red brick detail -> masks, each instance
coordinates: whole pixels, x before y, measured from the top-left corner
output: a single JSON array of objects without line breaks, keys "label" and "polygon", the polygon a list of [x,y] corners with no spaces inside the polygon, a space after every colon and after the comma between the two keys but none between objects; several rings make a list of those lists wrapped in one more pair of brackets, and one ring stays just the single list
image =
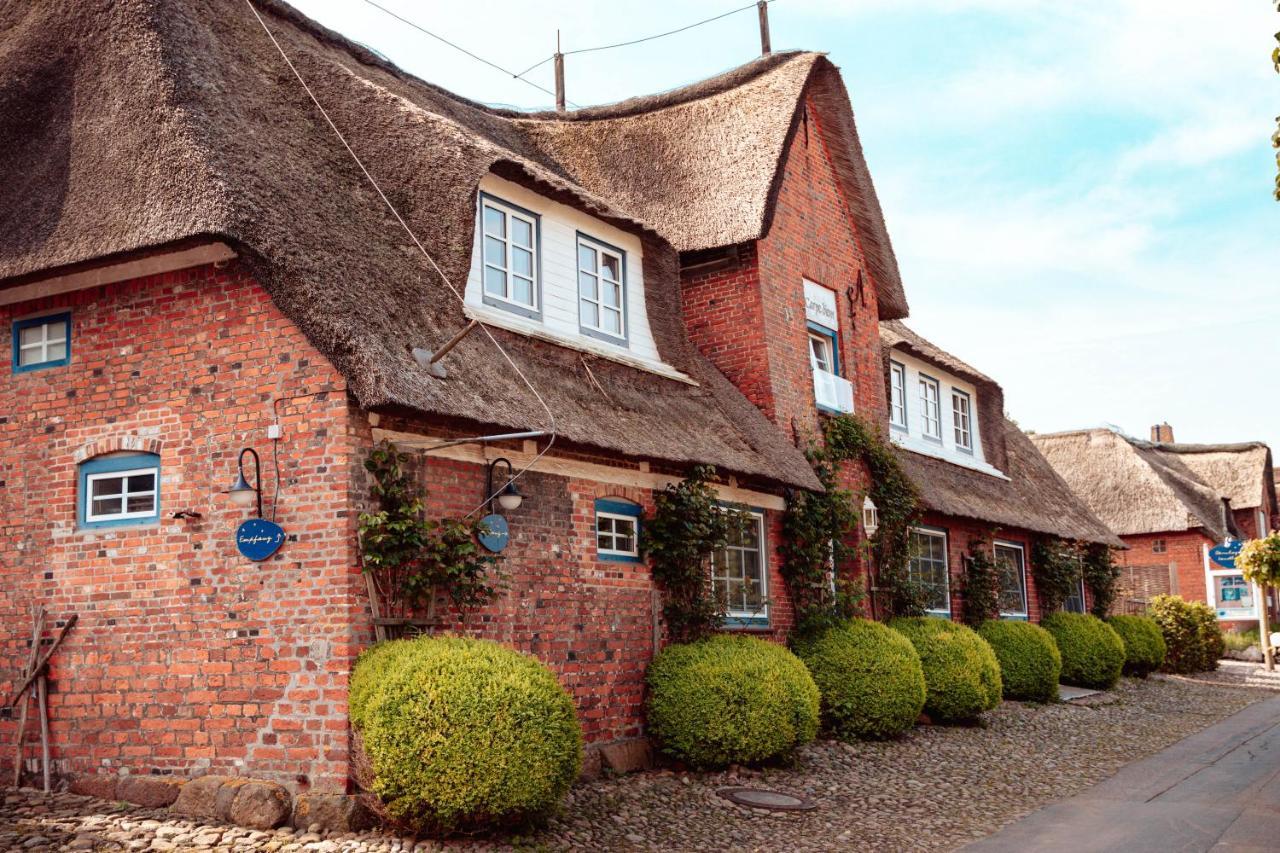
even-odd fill
[{"label": "red brick detail", "polygon": [[[1216,544],[1199,530],[1186,530],[1159,533],[1121,536],[1128,549],[1115,551],[1115,561],[1122,569],[1120,584],[1126,588],[1140,586],[1146,580],[1148,587],[1158,582],[1163,574],[1167,584],[1167,591],[1191,601],[1208,602],[1205,582],[1204,547]],[[1126,595],[1135,601],[1117,601],[1115,607],[1118,613],[1141,609],[1140,595]],[[1156,551],[1157,543],[1161,543],[1164,550]]]},{"label": "red brick detail", "polygon": [[122,451],[149,453],[159,455],[163,446],[162,440],[129,434],[104,437],[90,442],[77,449],[72,455],[72,460],[78,464],[101,455]]}]

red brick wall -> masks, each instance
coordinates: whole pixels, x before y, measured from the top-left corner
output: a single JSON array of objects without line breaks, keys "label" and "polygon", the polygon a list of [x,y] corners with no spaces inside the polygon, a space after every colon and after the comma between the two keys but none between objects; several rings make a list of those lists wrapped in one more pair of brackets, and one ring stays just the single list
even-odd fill
[{"label": "red brick wall", "polygon": [[[0,344],[9,352],[12,319],[53,310],[72,311],[72,360],[70,365],[15,375],[6,367],[0,391],[0,685],[10,687],[27,652],[32,604],[45,604],[53,620],[78,612],[80,621],[52,661],[50,702],[53,754],[63,772],[241,772],[305,788],[343,790],[347,775],[346,678],[366,623],[354,557],[348,489],[354,444],[348,429],[351,413],[344,382],[239,265],[219,269],[208,266],[0,308]],[[160,520],[137,527],[77,529],[77,450],[122,437],[138,437],[157,445],[162,467]],[[240,558],[233,541],[234,527],[250,515],[220,495],[235,475],[236,453],[251,445],[263,455],[267,509],[296,539],[263,564]],[[284,435],[277,448],[284,488],[275,500],[274,464],[266,431],[277,401]],[[0,742],[12,743],[14,724],[2,722]],[[200,520],[174,520],[179,509],[202,513]]]},{"label": "red brick wall", "polygon": [[[1157,567],[1167,567],[1170,579],[1170,592],[1190,601],[1207,602],[1205,582],[1203,546],[1216,544],[1198,531],[1176,531],[1164,533],[1121,536],[1129,549],[1115,552],[1116,563],[1126,569],[1146,570],[1155,576]],[[1164,541],[1165,552],[1154,551],[1156,541]],[[1121,584],[1127,579],[1122,574]]]},{"label": "red brick wall", "polygon": [[963,594],[965,557],[971,552],[970,543],[974,540],[983,541],[987,556],[991,558],[990,543],[995,540],[1023,546],[1026,580],[1028,615],[1029,621],[1038,623],[1042,615],[1033,572],[1033,547],[1040,535],[1025,530],[1014,528],[998,528],[975,520],[942,515],[935,513],[927,513],[922,516],[920,524],[926,527],[945,529],[947,533],[948,561],[950,581],[951,612],[953,620],[960,621],[963,612],[964,600]]}]

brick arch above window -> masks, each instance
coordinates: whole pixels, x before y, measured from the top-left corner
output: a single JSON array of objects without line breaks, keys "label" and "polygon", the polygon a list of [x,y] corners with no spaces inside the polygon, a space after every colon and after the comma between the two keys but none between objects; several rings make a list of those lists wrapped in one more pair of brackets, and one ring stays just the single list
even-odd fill
[{"label": "brick arch above window", "polygon": [[160,455],[163,444],[163,440],[130,434],[124,434],[99,438],[78,448],[73,455],[74,462],[78,464],[102,455],[123,451],[155,454]]}]

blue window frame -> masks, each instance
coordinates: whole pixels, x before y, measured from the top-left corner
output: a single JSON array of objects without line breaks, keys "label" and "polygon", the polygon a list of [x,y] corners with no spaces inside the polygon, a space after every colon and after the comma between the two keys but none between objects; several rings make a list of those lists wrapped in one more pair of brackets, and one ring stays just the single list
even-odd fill
[{"label": "blue window frame", "polygon": [[480,276],[484,304],[537,320],[542,319],[541,256],[541,219],[538,214],[482,191],[479,195],[479,206],[477,227],[481,257]]},{"label": "blue window frame", "polygon": [[628,346],[629,335],[627,318],[626,251],[582,232],[577,231],[577,267],[579,318],[579,331],[583,335],[623,346]]},{"label": "blue window frame", "polygon": [[595,503],[597,556],[601,561],[640,562],[639,541],[641,507],[628,501],[613,499],[597,499]]},{"label": "blue window frame", "polygon": [[737,507],[747,514],[745,522],[738,530],[732,531],[726,547],[712,555],[712,584],[714,592],[726,608],[725,626],[729,627],[748,628],[764,628],[769,626],[768,589],[768,550],[764,510],[753,507]]},{"label": "blue window frame", "polygon": [[14,374],[67,365],[71,360],[71,317],[70,312],[22,319],[14,322],[12,330],[12,365]]},{"label": "blue window frame", "polygon": [[159,455],[150,453],[130,453],[93,458],[79,465],[79,479],[77,515],[79,526],[93,528],[144,524],[158,520],[161,496]]},{"label": "blue window frame", "polygon": [[[807,325],[810,338],[810,352],[811,366],[819,367],[837,376],[841,375],[840,357],[837,332],[831,329],[810,321]],[[822,351],[814,344],[821,344]]]}]

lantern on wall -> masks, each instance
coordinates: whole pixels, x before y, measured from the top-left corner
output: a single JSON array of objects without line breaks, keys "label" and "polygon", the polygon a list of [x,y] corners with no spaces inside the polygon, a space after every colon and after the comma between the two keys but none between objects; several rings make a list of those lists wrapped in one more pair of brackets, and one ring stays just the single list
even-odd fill
[{"label": "lantern on wall", "polygon": [[879,525],[878,514],[878,508],[869,495],[864,498],[862,513],[863,515],[863,527],[867,536],[874,535],[877,530]]}]

